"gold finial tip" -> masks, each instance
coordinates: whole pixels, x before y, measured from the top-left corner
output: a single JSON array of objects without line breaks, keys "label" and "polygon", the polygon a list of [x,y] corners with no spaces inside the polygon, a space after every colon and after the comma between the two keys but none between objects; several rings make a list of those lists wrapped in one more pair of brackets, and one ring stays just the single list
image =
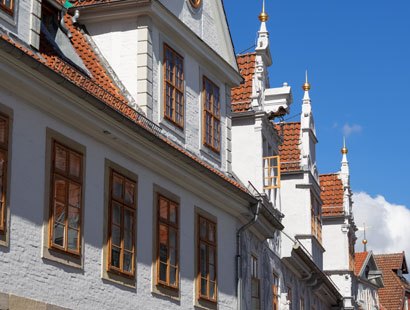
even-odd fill
[{"label": "gold finial tip", "polygon": [[345,147],[344,146],[341,150],[342,155],[343,154],[347,154],[348,153],[348,149]]},{"label": "gold finial tip", "polygon": [[269,19],[269,15],[263,11],[263,12],[259,14],[259,19],[261,22],[265,22]]},{"label": "gold finial tip", "polygon": [[311,85],[306,81],[303,85],[302,87],[304,91],[309,91],[311,89]]},{"label": "gold finial tip", "polygon": [[362,242],[363,244],[367,244],[367,240],[365,238]]}]

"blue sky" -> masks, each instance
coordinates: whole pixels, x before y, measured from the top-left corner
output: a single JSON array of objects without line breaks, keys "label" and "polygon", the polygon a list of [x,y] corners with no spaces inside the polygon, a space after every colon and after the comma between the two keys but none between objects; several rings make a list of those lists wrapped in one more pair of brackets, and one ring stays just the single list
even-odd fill
[{"label": "blue sky", "polygon": [[[372,197],[383,196],[389,203],[403,205],[410,209],[410,17],[410,0],[381,1],[377,0],[347,0],[343,1],[325,0],[301,1],[277,0],[266,0],[266,10],[270,17],[267,26],[270,33],[270,45],[274,63],[269,70],[271,87],[281,86],[284,81],[292,85],[293,99],[290,116],[300,113],[304,73],[307,68],[312,88],[310,92],[319,143],[317,147],[317,160],[320,173],[337,172],[340,167],[343,132],[347,133],[348,158],[350,163],[352,189],[356,192],[365,192]],[[224,4],[236,52],[241,52],[254,44],[260,23],[257,17],[261,10],[262,0],[225,0]]]}]

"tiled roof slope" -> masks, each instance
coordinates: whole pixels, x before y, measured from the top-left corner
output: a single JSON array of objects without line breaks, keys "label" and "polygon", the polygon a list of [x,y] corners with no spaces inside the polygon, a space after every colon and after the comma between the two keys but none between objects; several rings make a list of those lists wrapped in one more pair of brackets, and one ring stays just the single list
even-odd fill
[{"label": "tiled roof slope", "polygon": [[343,214],[343,197],[344,195],[343,190],[343,186],[342,182],[338,177],[337,173],[332,173],[326,174],[319,175],[320,185],[322,190],[321,193],[321,198],[324,204],[322,206],[322,216],[326,216],[341,215]]},{"label": "tiled roof slope", "polygon": [[[91,79],[83,73],[58,57],[52,49],[48,46],[40,57],[28,49],[17,43],[6,35],[0,33],[0,39],[7,42],[18,49],[25,54],[46,66],[64,78],[121,114],[128,119],[157,136],[160,140],[164,142],[187,157],[193,160],[222,179],[230,183],[243,192],[249,194],[248,190],[231,178],[227,177],[225,174],[203,162],[199,159],[173,143],[160,134],[160,129],[154,124],[143,116],[127,105],[125,100],[118,91],[102,67],[98,58],[82,35],[69,21],[68,25],[73,35],[73,41],[78,53],[89,71],[96,73],[96,78]],[[109,89],[114,90],[116,95],[104,90],[104,85]]]},{"label": "tiled roof slope", "polygon": [[252,82],[253,76],[255,72],[255,65],[256,53],[249,53],[241,55],[237,55],[237,62],[240,74],[241,74],[244,80],[239,86],[231,89],[231,108],[233,112],[240,112],[247,111],[249,108],[251,100],[252,88]]},{"label": "tiled roof slope", "polygon": [[375,255],[376,262],[379,268],[383,272],[382,277],[383,277],[384,287],[378,290],[380,304],[387,310],[399,310],[403,309],[405,289],[405,279],[401,280],[397,274],[393,270],[401,269],[404,263],[405,265],[404,253],[397,253],[395,254],[389,254]]},{"label": "tiled roof slope", "polygon": [[275,129],[277,130],[279,135],[283,137],[283,143],[279,147],[279,152],[281,164],[281,171],[293,171],[300,170],[301,151],[299,147],[300,143],[300,130],[301,126],[300,122],[286,122],[288,123],[279,124],[275,125]]},{"label": "tiled roof slope", "polygon": [[[83,62],[87,69],[92,75],[91,80],[96,83],[105,90],[109,92],[122,101],[126,102],[125,98],[121,94],[101,64],[99,59],[94,52],[87,40],[82,33],[80,28],[74,26],[71,20],[71,16],[67,14],[65,19],[66,25],[72,34],[73,35],[71,42],[76,52]],[[42,55],[47,61],[47,65],[50,67],[56,67],[61,60],[59,55],[49,43],[43,37],[40,41],[40,51],[42,51]]]},{"label": "tiled roof slope", "polygon": [[355,255],[355,265],[354,274],[358,276],[363,266],[363,265],[367,258],[369,254],[369,252],[356,252]]}]

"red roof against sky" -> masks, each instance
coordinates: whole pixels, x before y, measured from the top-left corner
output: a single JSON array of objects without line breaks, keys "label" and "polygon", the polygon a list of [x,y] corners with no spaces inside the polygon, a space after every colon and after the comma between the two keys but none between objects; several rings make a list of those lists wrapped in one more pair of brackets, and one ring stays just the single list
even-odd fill
[{"label": "red roof against sky", "polygon": [[397,253],[393,254],[387,254],[375,255],[376,262],[379,269],[383,271],[382,278],[383,276],[384,287],[378,290],[379,298],[380,303],[382,304],[384,309],[389,310],[400,310],[404,308],[404,303],[405,285],[406,281],[402,281],[397,274],[393,270],[401,269],[405,262],[404,253]]},{"label": "red roof against sky", "polygon": [[343,198],[344,194],[342,181],[338,178],[338,174],[334,173],[326,174],[319,175],[320,185],[322,190],[321,194],[321,198],[323,201],[322,212],[322,216],[343,215]]},{"label": "red roof against sky", "polygon": [[237,55],[237,62],[240,73],[245,80],[237,87],[231,89],[231,100],[232,104],[231,109],[235,112],[242,112],[248,110],[250,105],[252,92],[252,82],[253,76],[255,72],[255,65],[256,53],[249,53],[241,55]]},{"label": "red roof against sky", "polygon": [[301,126],[300,122],[289,122],[281,124],[276,124],[275,127],[279,135],[283,137],[283,143],[279,146],[279,150],[281,165],[281,171],[291,171],[300,170],[301,151],[299,147],[300,143],[300,130]]},{"label": "red roof against sky", "polygon": [[363,265],[367,258],[369,254],[369,252],[356,252],[355,255],[355,265],[354,274],[358,276],[363,266]]}]

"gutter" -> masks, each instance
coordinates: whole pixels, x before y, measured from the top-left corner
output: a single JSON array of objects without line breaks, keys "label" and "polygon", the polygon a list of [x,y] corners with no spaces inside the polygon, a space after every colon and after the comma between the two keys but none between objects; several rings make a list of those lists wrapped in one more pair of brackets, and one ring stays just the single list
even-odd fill
[{"label": "gutter", "polygon": [[236,240],[237,254],[236,258],[237,276],[237,309],[240,310],[245,309],[242,305],[242,293],[243,295],[242,288],[243,290],[242,281],[242,233],[246,230],[251,226],[257,222],[262,203],[261,201],[258,201],[256,205],[256,210],[254,214],[253,213],[253,218],[247,223],[238,229],[240,230],[237,231]]}]

